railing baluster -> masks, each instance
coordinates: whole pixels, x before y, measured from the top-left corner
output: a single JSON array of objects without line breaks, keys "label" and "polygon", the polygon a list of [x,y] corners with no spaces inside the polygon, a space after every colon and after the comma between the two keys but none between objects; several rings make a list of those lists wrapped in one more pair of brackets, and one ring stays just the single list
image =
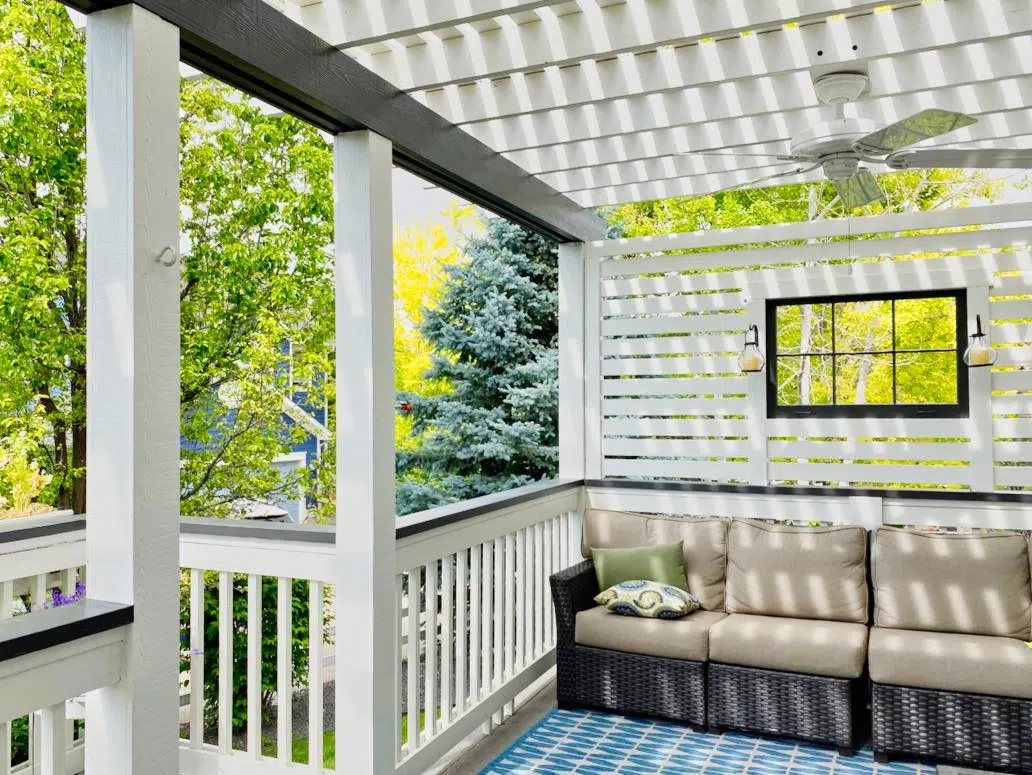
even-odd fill
[{"label": "railing baluster", "polygon": [[[504,577],[504,539],[496,538],[493,543],[494,577],[494,591],[493,620],[494,628],[492,652],[493,662],[493,669],[490,687],[491,692],[497,691],[502,684],[503,676],[504,652],[504,594],[505,590]],[[493,714],[493,722],[496,727],[502,722],[502,710],[500,709]]]},{"label": "railing baluster", "polygon": [[[3,721],[0,725],[0,775],[10,775],[12,754],[11,745],[11,733],[10,724]],[[13,616],[13,600],[14,592],[13,581],[0,581],[0,620],[8,619]]]},{"label": "railing baluster", "polygon": [[438,622],[438,562],[434,560],[426,566],[426,603],[424,661],[425,707],[425,726],[428,740],[436,735],[437,721],[437,694],[436,689],[438,664],[437,660]]},{"label": "railing baluster", "polygon": [[407,641],[407,732],[408,751],[410,754],[420,747],[420,726],[419,722],[420,700],[420,630],[421,588],[421,567],[408,572]]},{"label": "railing baluster", "polygon": [[396,625],[395,636],[395,648],[394,663],[395,673],[394,696],[394,717],[395,727],[396,757],[399,761],[403,757],[404,745],[401,732],[402,710],[403,702],[401,696],[401,669],[404,653],[403,649],[404,589],[404,573],[396,573],[395,578],[395,596],[394,609]]},{"label": "railing baluster", "polygon": [[[480,700],[490,696],[491,692],[492,642],[492,571],[493,567],[492,554],[493,542],[489,540],[481,545],[481,653],[480,676]],[[482,726],[484,733],[490,733],[492,726],[489,718]]]},{"label": "railing baluster", "polygon": [[524,563],[523,567],[524,595],[523,630],[524,635],[523,652],[523,666],[533,662],[534,637],[534,605],[536,582],[534,576],[533,545],[533,527],[529,526],[522,531],[524,546]]},{"label": "railing baluster", "polygon": [[47,591],[46,587],[47,577],[47,572],[34,576],[31,597],[31,606],[30,610],[33,612],[43,610],[47,601]]},{"label": "railing baluster", "polygon": [[466,607],[467,601],[467,584],[476,583],[468,580],[467,571],[468,550],[462,550],[456,554],[456,653],[455,676],[455,696],[456,714],[460,715],[464,713],[466,706],[466,687],[467,661],[469,657],[469,648]]},{"label": "railing baluster", "polygon": [[567,517],[568,515],[564,513],[557,518],[559,533],[559,544],[560,550],[558,555],[559,559],[556,571],[562,570],[569,566],[570,549],[569,546],[569,525]]},{"label": "railing baluster", "polygon": [[281,763],[290,764],[292,757],[292,644],[293,640],[292,625],[292,578],[278,577],[277,582],[277,757]]},{"label": "railing baluster", "polygon": [[190,746],[194,748],[200,747],[203,743],[204,717],[204,604],[205,587],[204,571],[200,569],[190,569],[190,624],[189,628],[190,646]]},{"label": "railing baluster", "polygon": [[453,716],[452,669],[454,660],[453,641],[453,629],[454,615],[453,606],[455,587],[454,574],[455,556],[449,554],[441,562],[442,571],[441,612],[441,663],[440,702],[442,713],[442,726],[447,727],[451,723]]},{"label": "railing baluster", "polygon": [[545,597],[550,589],[543,581],[545,575],[544,566],[544,542],[542,523],[534,523],[534,565],[535,587],[534,638],[535,638],[534,653],[536,658],[542,654],[544,645],[544,615]]},{"label": "railing baluster", "polygon": [[[507,682],[513,678],[515,670],[515,656],[514,652],[515,638],[515,535],[509,532],[504,539],[504,576],[505,580],[504,627],[504,641],[505,659],[503,681]],[[514,708],[514,704],[511,700],[506,706],[506,715],[512,715]]]},{"label": "railing baluster", "polygon": [[468,676],[470,704],[475,705],[478,701],[480,696],[479,685],[479,674],[481,659],[481,630],[482,608],[481,587],[482,583],[481,564],[481,551],[479,546],[473,546],[470,551],[470,656]]},{"label": "railing baluster", "polygon": [[232,752],[233,690],[233,575],[227,572],[219,572],[218,640],[219,644],[218,677],[218,745],[221,753],[227,754]]},{"label": "railing baluster", "polygon": [[262,682],[262,603],[263,579],[261,575],[249,574],[248,579],[247,620],[248,624],[247,659],[247,748],[250,755],[256,759],[261,758]]},{"label": "railing baluster", "polygon": [[[552,546],[551,573],[553,574],[562,569],[560,562],[561,553],[560,538],[560,519],[557,515],[550,520],[550,525],[552,533]],[[555,625],[554,602],[549,594],[549,620],[552,626],[549,644],[550,649],[555,645]]]},{"label": "railing baluster", "polygon": [[543,582],[549,593],[544,596],[543,619],[543,646],[546,651],[552,647],[552,634],[553,624],[552,603],[550,591],[549,579],[553,571],[552,529],[550,521],[545,521],[542,526],[543,530]]},{"label": "railing baluster", "polygon": [[67,775],[67,751],[65,701],[41,710],[40,749],[39,753],[40,771],[41,775]]},{"label": "railing baluster", "polygon": [[308,683],[309,703],[308,723],[309,755],[309,766],[316,772],[323,772],[324,746],[324,700],[322,672],[324,659],[324,586],[322,582],[310,581],[309,586],[309,665]]},{"label": "railing baluster", "polygon": [[526,619],[525,605],[526,597],[526,589],[529,579],[526,570],[526,553],[525,546],[526,532],[523,528],[515,534],[515,587],[516,591],[515,608],[515,629],[514,658],[515,670],[522,670],[526,663],[524,647],[525,643]]},{"label": "railing baluster", "polygon": [[569,553],[567,564],[569,567],[581,561],[581,547],[582,537],[581,518],[579,514],[574,512],[570,512],[566,516],[569,523]]}]

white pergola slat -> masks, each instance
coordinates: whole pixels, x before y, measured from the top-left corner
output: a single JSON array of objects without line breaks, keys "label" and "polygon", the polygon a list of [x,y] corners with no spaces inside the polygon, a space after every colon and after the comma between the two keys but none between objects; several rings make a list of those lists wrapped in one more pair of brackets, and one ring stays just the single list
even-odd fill
[{"label": "white pergola slat", "polygon": [[407,36],[439,29],[453,27],[499,16],[529,11],[555,4],[564,0],[433,0],[429,2],[413,2],[409,0],[382,0],[376,3],[365,0],[341,0],[338,4],[308,0],[290,0],[294,4],[289,14],[311,29],[318,29],[327,40],[340,47],[365,45],[401,36]]},{"label": "white pergola slat", "polygon": [[[588,111],[565,123],[546,124],[513,137],[498,137],[490,134],[478,138],[504,152],[638,133],[677,126],[684,130],[684,144],[670,152],[675,153],[693,150],[712,150],[738,145],[786,140],[819,122],[832,119],[834,115],[832,108],[825,107],[770,113],[711,121],[679,121],[680,116],[665,114],[660,105],[650,111],[634,111],[625,105],[623,110],[604,114]],[[974,115],[1019,109],[1029,105],[1032,77],[1025,77],[938,89],[872,100],[850,109],[850,113],[863,118],[889,123],[930,107],[959,111]]]},{"label": "white pergola slat", "polygon": [[[568,141],[576,126],[589,125],[597,131],[593,136],[626,133],[630,116],[634,130],[641,131],[725,119],[820,108],[809,73],[796,72],[758,78],[729,85],[710,85],[673,91],[614,98],[572,107],[466,124],[465,130],[486,142],[497,142],[502,150],[551,144],[553,137]],[[956,49],[956,60],[932,52],[894,57],[867,63],[873,88],[854,104],[856,114],[865,115],[869,102],[936,89],[966,85],[979,85],[1022,76],[1032,72],[1032,36],[1023,35],[1014,38],[970,44]],[[970,67],[967,62],[980,62],[982,67]],[[946,68],[944,60],[953,63]]]},{"label": "white pergola slat", "polygon": [[[654,154],[632,161],[589,166],[582,168],[541,174],[540,178],[557,189],[564,192],[608,186],[690,177],[739,170],[755,170],[757,177],[773,165],[780,169],[787,169],[795,165],[761,157],[710,156],[674,154],[667,155]],[[949,146],[976,143],[981,147],[989,140],[1009,139],[1032,134],[1032,110],[1021,108],[1016,110],[984,114],[984,124],[981,110],[971,113],[980,119],[980,123],[950,136]],[[789,138],[778,141],[749,144],[727,148],[727,153],[784,155],[789,149]],[[916,111],[903,110],[897,114],[901,118]],[[726,150],[722,147],[712,152],[723,154]]]},{"label": "white pergola slat", "polygon": [[[703,0],[583,0],[545,3],[514,0],[451,0],[423,8],[392,1],[373,9],[358,0],[320,0],[291,15],[321,20],[313,29],[388,80],[533,175],[587,207],[663,197],[700,195],[793,167],[760,158],[687,155],[693,152],[785,154],[798,135],[835,115],[834,109],[819,103],[813,81],[823,73],[858,69],[869,75],[870,89],[846,109],[848,115],[886,125],[930,107],[969,113],[980,122],[932,143],[962,147],[1022,146],[1032,131],[1032,4],[1026,0],[782,0],[767,2],[707,2]],[[804,179],[823,180],[819,171]]]},{"label": "white pergola slat", "polygon": [[[588,1],[580,2],[580,12],[559,16],[546,7],[539,12],[537,20],[519,25],[500,21],[500,28],[480,33],[466,29],[461,37],[438,40],[428,36],[426,45],[394,48],[381,53],[357,57],[366,66],[405,90],[436,88],[449,84],[503,76],[514,72],[566,65],[597,58],[601,49],[609,56],[673,45],[682,45],[710,38],[728,38],[759,29],[779,28],[784,22],[785,4],[778,2],[711,2],[691,0],[672,3],[667,0],[633,0],[603,7]],[[791,4],[793,19],[800,22],[820,21],[832,14],[866,12],[884,3],[861,0],[794,0]]]}]

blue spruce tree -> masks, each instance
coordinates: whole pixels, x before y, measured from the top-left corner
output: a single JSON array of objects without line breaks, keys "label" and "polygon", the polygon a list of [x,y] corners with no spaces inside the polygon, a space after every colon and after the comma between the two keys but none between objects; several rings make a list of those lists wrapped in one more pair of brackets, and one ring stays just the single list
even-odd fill
[{"label": "blue spruce tree", "polygon": [[523,228],[498,218],[487,223],[485,232],[466,243],[464,261],[449,268],[443,296],[437,308],[427,311],[421,330],[436,352],[427,377],[449,381],[451,393],[426,397],[407,395],[400,397],[411,405],[414,432],[422,441],[417,450],[398,454],[398,514],[404,514],[459,500],[508,489],[557,475],[558,452],[557,253],[555,244]]}]

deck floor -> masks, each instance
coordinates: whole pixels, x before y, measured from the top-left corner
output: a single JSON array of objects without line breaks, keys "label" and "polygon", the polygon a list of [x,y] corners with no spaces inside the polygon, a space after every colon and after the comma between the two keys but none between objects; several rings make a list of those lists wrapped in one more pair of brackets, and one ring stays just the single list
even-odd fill
[{"label": "deck floor", "polygon": [[852,757],[839,757],[833,749],[735,733],[713,736],[676,725],[602,713],[556,710],[554,682],[544,688],[495,731],[470,741],[461,755],[436,771],[437,775],[500,775],[512,773],[544,773],[550,775],[624,773],[639,775],[695,773],[702,775],[936,775],[975,775],[976,770],[899,761],[882,764],[874,762],[869,748]]}]

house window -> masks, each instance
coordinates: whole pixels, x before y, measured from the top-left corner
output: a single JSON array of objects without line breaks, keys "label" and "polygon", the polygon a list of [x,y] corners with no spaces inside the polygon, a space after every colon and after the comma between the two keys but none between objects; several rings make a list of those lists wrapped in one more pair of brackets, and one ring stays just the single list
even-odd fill
[{"label": "house window", "polygon": [[966,300],[965,291],[937,291],[768,300],[767,304],[768,408],[769,417],[825,416],[832,417],[968,417],[968,385],[962,355]]}]

